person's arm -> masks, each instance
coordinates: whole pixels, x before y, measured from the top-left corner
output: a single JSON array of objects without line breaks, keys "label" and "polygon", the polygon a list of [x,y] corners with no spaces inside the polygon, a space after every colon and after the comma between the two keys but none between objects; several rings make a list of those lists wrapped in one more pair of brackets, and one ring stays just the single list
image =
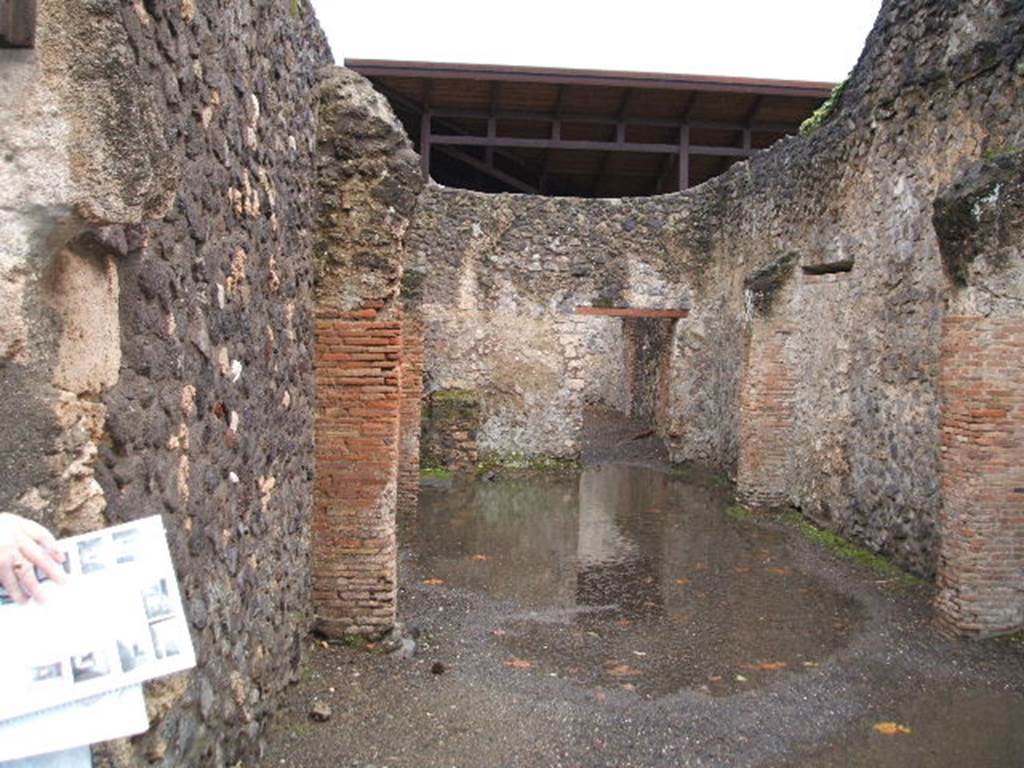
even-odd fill
[{"label": "person's arm", "polygon": [[43,602],[44,596],[35,571],[35,565],[51,579],[59,584],[65,582],[65,575],[61,564],[66,556],[59,550],[53,535],[44,527],[28,519],[9,513],[0,513],[0,583],[14,601],[24,603],[33,598]]}]

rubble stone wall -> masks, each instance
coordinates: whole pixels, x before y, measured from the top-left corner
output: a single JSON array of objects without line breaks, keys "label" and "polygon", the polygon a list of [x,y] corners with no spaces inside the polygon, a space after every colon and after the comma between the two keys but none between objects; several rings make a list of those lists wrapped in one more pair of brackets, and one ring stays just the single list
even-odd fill
[{"label": "rubble stone wall", "polygon": [[479,460],[478,436],[480,424],[480,403],[476,393],[460,390],[437,390],[428,396],[422,424],[421,450],[423,463],[425,467],[446,469],[455,472],[472,474],[477,470]]},{"label": "rubble stone wall", "polygon": [[164,518],[198,657],[198,668],[147,687],[152,729],[137,740],[106,745],[98,759],[116,765],[231,765],[258,755],[264,724],[298,668],[302,639],[310,628],[309,540],[313,473],[312,238],[314,215],[315,80],[331,56],[308,2],[205,3],[192,0],[39,0],[35,49],[0,51],[0,293],[0,373],[4,394],[0,415],[0,463],[4,467],[3,508],[37,518],[64,535],[159,513]]},{"label": "rubble stone wall", "polygon": [[[834,114],[809,136],[789,138],[692,191],[652,198],[613,200],[540,199],[521,195],[491,195],[433,187],[426,189],[407,237],[408,269],[419,277],[410,305],[424,323],[427,388],[463,388],[481,393],[481,449],[564,455],[577,451],[581,408],[594,370],[628,392],[622,364],[600,366],[626,351],[573,313],[575,306],[692,307],[672,333],[667,412],[657,425],[676,460],[704,460],[739,473],[738,484],[751,500],[795,505],[809,517],[927,577],[936,575],[942,534],[938,526],[948,462],[943,460],[943,366],[945,314],[987,316],[1004,304],[1020,315],[1020,258],[1005,216],[1009,197],[991,188],[966,208],[991,221],[981,249],[991,256],[941,254],[935,203],[973,164],[1019,152],[1024,143],[1023,9],[1015,2],[937,4],[923,0],[887,1]],[[1005,499],[1016,526],[1021,503],[1011,492]],[[956,275],[973,270],[987,276],[961,286]],[[998,375],[1021,380],[1005,366]],[[773,333],[788,328],[784,345]]]}]

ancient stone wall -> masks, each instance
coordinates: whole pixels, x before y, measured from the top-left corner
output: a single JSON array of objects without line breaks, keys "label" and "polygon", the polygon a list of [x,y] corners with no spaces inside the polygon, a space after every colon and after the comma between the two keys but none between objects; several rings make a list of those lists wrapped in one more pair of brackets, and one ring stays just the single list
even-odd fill
[{"label": "ancient stone wall", "polygon": [[264,724],[298,667],[302,639],[310,627],[309,526],[312,504],[312,245],[316,72],[331,57],[308,3],[39,0],[35,49],[0,52],[0,236],[1,373],[4,391],[0,445],[4,508],[30,515],[67,534],[158,513],[166,525],[199,660],[199,668],[148,687],[151,731],[136,741],[105,746],[105,758],[118,765],[227,765],[257,755]]},{"label": "ancient stone wall", "polygon": [[[583,382],[574,372],[594,369],[592,333],[572,312],[576,305],[692,307],[673,333],[667,414],[658,425],[675,458],[710,461],[739,474],[738,484],[751,501],[793,504],[810,517],[930,578],[937,571],[944,474],[942,458],[944,318],[951,304],[965,304],[956,314],[985,315],[1001,295],[1019,312],[1019,256],[1007,246],[1008,226],[992,223],[989,248],[1004,270],[996,283],[957,288],[941,253],[932,219],[936,198],[982,156],[1016,152],[1024,144],[1022,8],[1014,2],[937,4],[920,0],[887,1],[835,113],[809,137],[788,139],[695,190],[656,198],[617,200],[552,200],[431,188],[425,192],[408,237],[409,269],[419,276],[413,307],[425,326],[427,387],[473,389],[482,395],[481,449],[565,455],[576,450]],[[999,194],[976,203],[1002,211]],[[1005,497],[1014,521],[1020,508],[1012,492]],[[1016,488],[1008,473],[998,487]]]},{"label": "ancient stone wall", "polygon": [[[583,404],[602,403],[628,409],[632,386],[623,351],[625,335],[621,319],[576,314],[577,307],[601,306],[680,307],[688,304],[695,268],[682,253],[678,262],[671,259],[672,224],[688,214],[667,198],[631,201],[577,200],[485,194],[429,187],[422,194],[406,243],[408,285],[403,301],[424,327],[427,390],[465,390],[478,394],[482,416],[478,438],[481,457],[497,460],[509,455],[571,457],[577,454]],[[635,344],[642,344],[646,335],[634,333]]]},{"label": "ancient stone wall", "polygon": [[428,396],[422,422],[421,459],[425,467],[444,469],[460,473],[473,474],[479,465],[480,400],[476,393],[464,390],[437,390]]}]

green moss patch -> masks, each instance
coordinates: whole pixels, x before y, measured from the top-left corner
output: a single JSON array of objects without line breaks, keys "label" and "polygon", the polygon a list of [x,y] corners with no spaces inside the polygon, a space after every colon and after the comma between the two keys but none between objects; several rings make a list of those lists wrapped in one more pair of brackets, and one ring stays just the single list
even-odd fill
[{"label": "green moss patch", "polygon": [[1024,156],[1024,147],[1003,147],[1005,148],[994,149],[987,151],[982,154],[982,159],[992,162],[1008,158],[1012,159]]},{"label": "green moss patch", "polygon": [[731,506],[726,510],[726,514],[730,517],[741,522],[748,522],[754,519],[754,513],[748,508],[740,504],[736,504]]},{"label": "green moss patch", "polygon": [[460,402],[475,403],[478,399],[477,393],[471,390],[461,389],[446,389],[433,392],[430,396],[432,400],[440,402]]},{"label": "green moss patch", "polygon": [[799,134],[802,136],[808,136],[822,126],[834,113],[838,107],[843,94],[849,82],[849,77],[847,79],[835,86],[827,100],[802,123],[799,128]]},{"label": "green moss patch", "polygon": [[431,478],[443,480],[450,480],[453,476],[453,471],[445,467],[422,467],[420,471],[421,477]]},{"label": "green moss patch", "polygon": [[578,460],[547,456],[526,455],[516,452],[507,453],[491,453],[482,458],[478,465],[478,473],[495,472],[503,474],[547,474],[570,473],[579,471],[580,465]]},{"label": "green moss patch", "polygon": [[852,542],[833,532],[820,528],[809,521],[795,509],[782,513],[782,520],[788,525],[797,529],[803,537],[821,545],[839,557],[859,563],[886,578],[896,580],[908,586],[924,584],[922,580],[904,571],[882,556]]}]

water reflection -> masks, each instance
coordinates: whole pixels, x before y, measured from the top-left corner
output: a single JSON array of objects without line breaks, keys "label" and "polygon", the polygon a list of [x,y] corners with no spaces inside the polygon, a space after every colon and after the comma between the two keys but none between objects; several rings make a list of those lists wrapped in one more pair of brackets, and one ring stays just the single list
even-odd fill
[{"label": "water reflection", "polygon": [[780,534],[728,517],[729,492],[712,484],[695,484],[654,469],[607,464],[585,470],[578,477],[476,482],[444,491],[424,489],[420,512],[403,532],[425,575],[514,604],[500,640],[510,653],[548,671],[571,676],[591,685],[625,685],[653,695],[693,686],[723,695],[764,683],[779,674],[811,668],[846,642],[861,618],[857,603],[791,566]]}]

